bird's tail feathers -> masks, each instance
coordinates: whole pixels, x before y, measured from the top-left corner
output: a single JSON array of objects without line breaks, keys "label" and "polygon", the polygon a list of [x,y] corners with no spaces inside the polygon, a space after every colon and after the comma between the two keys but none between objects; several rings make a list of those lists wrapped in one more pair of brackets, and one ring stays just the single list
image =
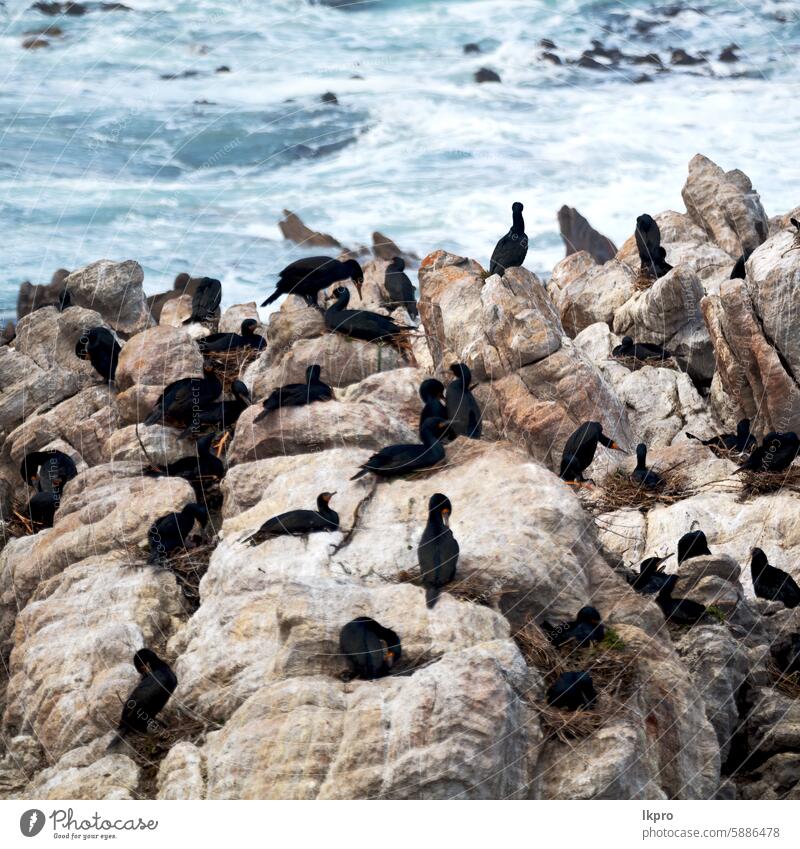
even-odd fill
[{"label": "bird's tail feathers", "polygon": [[426,605],[428,609],[433,609],[439,599],[440,591],[440,587],[428,587],[426,590]]}]

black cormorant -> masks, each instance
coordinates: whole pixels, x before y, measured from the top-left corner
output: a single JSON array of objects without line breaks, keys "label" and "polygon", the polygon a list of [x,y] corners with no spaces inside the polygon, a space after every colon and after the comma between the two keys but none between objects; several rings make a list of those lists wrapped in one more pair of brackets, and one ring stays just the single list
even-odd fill
[{"label": "black cormorant", "polygon": [[686,431],[687,438],[700,441],[703,445],[729,451],[735,451],[741,453],[746,453],[752,450],[756,446],[757,442],[750,430],[750,421],[747,417],[738,422],[736,434],[724,434],[715,436],[708,439],[702,439]]},{"label": "black cormorant", "polygon": [[40,492],[54,492],[60,495],[65,484],[78,475],[77,468],[73,460],[65,453],[55,449],[50,450],[29,452],[23,458],[20,468],[20,474],[25,483],[36,488]]},{"label": "black cormorant", "polygon": [[422,381],[419,390],[419,395],[423,402],[423,408],[420,414],[419,423],[420,429],[425,421],[430,418],[447,418],[447,409],[444,402],[445,398],[445,390],[443,384],[438,380],[431,378]]},{"label": "black cormorant", "polygon": [[632,480],[647,489],[656,489],[662,487],[665,483],[664,478],[657,473],[648,469],[646,464],[647,450],[647,446],[643,443],[638,443],[636,450],[637,463],[632,475]]},{"label": "black cormorant", "polygon": [[677,551],[677,560],[679,565],[685,561],[698,556],[708,556],[712,554],[708,546],[706,536],[702,530],[698,530],[689,532],[683,535],[678,542]]},{"label": "black cormorant", "polygon": [[542,623],[542,627],[551,643],[557,647],[573,641],[577,647],[585,647],[594,642],[599,642],[603,640],[605,635],[605,628],[602,623],[600,614],[594,607],[586,606],[580,609],[573,623],[565,622],[555,626],[551,625],[546,621]]},{"label": "black cormorant", "polygon": [[215,372],[215,364],[207,360],[203,366],[204,378],[184,378],[167,385],[149,415],[144,420],[144,425],[162,424],[184,428],[191,426],[193,416],[199,410],[207,407],[219,397],[223,387]]},{"label": "black cormorant", "polygon": [[450,433],[476,439],[481,438],[482,428],[482,414],[479,406],[472,392],[472,378],[470,369],[464,363],[454,363],[449,367],[455,378],[448,384],[445,394],[446,400],[447,415],[450,422]]},{"label": "black cormorant", "polygon": [[204,528],[209,517],[206,508],[196,503],[189,503],[178,513],[172,512],[161,517],[155,521],[148,531],[148,538],[150,553],[148,563],[153,564],[158,562],[176,550],[185,546],[191,531],[196,521]]},{"label": "black cormorant", "polygon": [[623,336],[621,343],[612,350],[612,356],[616,358],[633,358],[640,361],[655,360],[663,361],[670,358],[674,355],[669,351],[654,343],[637,343],[629,336]]},{"label": "black cormorant", "polygon": [[337,287],[331,294],[337,301],[324,312],[325,324],[328,330],[354,338],[372,342],[386,341],[401,350],[404,342],[407,348],[407,341],[403,338],[405,333],[416,328],[398,324],[389,317],[369,311],[347,309],[350,297],[350,291],[344,287]]},{"label": "black cormorant", "polygon": [[547,703],[553,707],[569,711],[586,710],[593,708],[597,700],[597,695],[590,673],[585,671],[563,672],[550,687],[547,692]]},{"label": "black cormorant", "polygon": [[794,608],[800,605],[800,588],[792,576],[780,569],[770,565],[764,552],[759,548],[754,548],[752,552],[751,567],[751,574],[754,591],[757,597],[781,602],[788,608]]},{"label": "black cormorant", "polygon": [[304,536],[308,534],[320,532],[333,532],[339,530],[339,515],[331,508],[329,503],[335,492],[323,492],[317,496],[317,511],[307,510],[292,510],[273,517],[264,522],[257,531],[242,540],[253,546],[259,545],[269,539],[279,536]]},{"label": "black cormorant", "polygon": [[255,418],[254,422],[262,421],[271,411],[283,407],[290,407],[303,406],[318,401],[330,401],[334,397],[331,387],[320,380],[321,368],[318,364],[306,367],[306,383],[288,384],[273,391],[263,403],[263,411]]},{"label": "black cormorant", "polygon": [[392,477],[406,474],[433,466],[445,459],[445,450],[441,441],[449,426],[449,421],[433,418],[426,421],[420,429],[421,444],[401,444],[389,446],[371,456],[350,479],[355,480],[370,472],[380,477]]},{"label": "black cormorant", "polygon": [[99,326],[91,328],[80,337],[75,347],[75,355],[81,359],[90,361],[94,369],[107,381],[114,380],[119,356],[122,349],[113,333],[107,328]]},{"label": "black cormorant", "polygon": [[648,595],[656,593],[660,591],[668,580],[670,576],[663,572],[663,564],[672,555],[667,555],[663,557],[655,557],[647,558],[641,562],[639,573],[628,580],[632,588],[641,594]]},{"label": "black cormorant", "polygon": [[583,473],[592,463],[598,443],[608,448],[622,451],[617,443],[603,433],[602,425],[598,422],[590,421],[580,425],[567,440],[563,452],[560,467],[560,477],[567,482],[585,483]]},{"label": "black cormorant", "polygon": [[418,310],[415,298],[415,289],[409,278],[405,273],[405,261],[399,257],[394,257],[386,267],[384,279],[384,288],[387,296],[382,305],[391,313],[398,307],[405,308],[411,318],[415,320],[418,318]]},{"label": "black cormorant", "polygon": [[659,227],[656,221],[648,214],[643,214],[638,217],[636,222],[635,239],[640,260],[642,272],[648,277],[655,280],[661,277],[670,271],[672,267],[666,260],[666,252],[661,243],[661,236]]},{"label": "black cormorant", "polygon": [[265,338],[255,333],[258,323],[255,319],[249,318],[242,321],[241,328],[241,333],[214,333],[196,340],[202,353],[224,353],[242,348],[251,347],[259,350],[266,346],[267,342]]},{"label": "black cormorant", "polygon": [[670,575],[658,594],[656,600],[666,619],[677,624],[694,624],[702,619],[706,613],[706,607],[702,604],[689,599],[673,598],[672,593],[678,580],[679,575]]},{"label": "black cormorant", "polygon": [[364,279],[363,270],[357,261],[351,259],[343,262],[327,256],[316,256],[298,260],[285,267],[280,273],[276,289],[260,306],[267,306],[285,294],[293,294],[304,298],[309,306],[318,306],[318,293],[338,282],[349,279],[353,280],[360,296]]},{"label": "black cormorant", "polygon": [[512,225],[510,229],[497,243],[490,260],[489,275],[499,274],[502,278],[507,268],[518,267],[523,265],[528,249],[528,239],[524,230],[524,222],[522,214],[524,208],[522,203],[516,202],[512,204]]},{"label": "black cormorant", "polygon": [[203,277],[198,284],[192,298],[192,312],[189,318],[182,322],[185,324],[208,321],[216,316],[221,302],[222,291],[221,282],[215,278]]},{"label": "black cormorant", "polygon": [[449,527],[449,520],[452,510],[451,502],[445,495],[437,493],[430,498],[428,508],[428,520],[420,540],[417,551],[422,581],[426,589],[426,603],[428,608],[433,608],[437,602],[441,588],[451,582],[455,576],[459,552],[459,546]]},{"label": "black cormorant", "polygon": [[360,616],[345,625],[340,631],[340,649],[355,677],[372,680],[388,674],[401,657],[401,642],[399,636],[393,631],[382,626],[370,617]]},{"label": "black cormorant", "polygon": [[186,438],[191,434],[200,432],[212,426],[216,429],[224,429],[236,423],[241,414],[253,402],[248,388],[241,380],[235,380],[231,385],[231,391],[234,396],[234,400],[219,401],[212,403],[203,409],[193,413],[191,424],[179,435],[179,439]]},{"label": "black cormorant", "polygon": [[747,460],[736,470],[734,474],[745,471],[760,472],[781,472],[786,470],[792,463],[800,451],[800,442],[795,432],[770,432],[764,438],[761,446],[754,449]]}]

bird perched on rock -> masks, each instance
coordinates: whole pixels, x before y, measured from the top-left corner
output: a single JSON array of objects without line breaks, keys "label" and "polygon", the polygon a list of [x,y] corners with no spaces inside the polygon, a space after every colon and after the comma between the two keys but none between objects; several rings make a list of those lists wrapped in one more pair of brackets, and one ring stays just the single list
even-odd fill
[{"label": "bird perched on rock", "polygon": [[523,204],[515,201],[512,205],[512,225],[510,229],[497,243],[490,260],[489,276],[497,274],[502,277],[508,268],[519,267],[523,265],[528,249],[528,239],[524,231]]},{"label": "bird perched on rock", "polygon": [[55,449],[29,452],[24,456],[20,466],[20,474],[25,483],[36,488],[40,492],[62,493],[64,485],[78,474],[74,461],[65,453]]},{"label": "bird perched on rock", "polygon": [[671,555],[661,557],[655,557],[647,558],[641,562],[639,573],[629,578],[629,582],[634,590],[645,596],[659,592],[671,577],[663,572],[664,563]]},{"label": "bird perched on rock", "polygon": [[116,749],[130,734],[145,734],[159,725],[156,717],[166,705],[177,686],[177,678],[168,664],[159,658],[154,651],[144,648],[136,652],[133,663],[141,679],[125,701],[116,734],[109,745],[108,750]]},{"label": "bird perched on rock", "polygon": [[771,653],[780,672],[785,675],[790,675],[794,673],[800,673],[800,633],[789,633],[785,640],[771,648]]},{"label": "bird perched on rock", "polygon": [[217,363],[206,361],[203,366],[204,378],[183,378],[173,382],[167,386],[144,421],[144,425],[163,424],[182,428],[191,427],[193,417],[199,410],[207,407],[219,397],[223,387],[215,372],[215,368],[220,367]]},{"label": "bird perched on rock", "polygon": [[591,643],[603,641],[605,634],[605,628],[602,623],[600,613],[593,606],[586,606],[580,609],[573,623],[564,622],[556,626],[551,625],[546,621],[542,623],[542,627],[551,643],[557,647],[562,646],[569,642],[574,642],[577,647],[588,647]]},{"label": "bird perched on rock", "polygon": [[203,277],[198,284],[192,298],[192,311],[190,317],[183,322],[183,324],[208,321],[216,317],[221,302],[222,292],[221,282],[215,278]]},{"label": "bird perched on rock", "polygon": [[423,381],[420,386],[419,391],[420,398],[423,402],[423,408],[420,414],[419,423],[420,429],[425,421],[430,418],[440,418],[447,419],[447,409],[445,405],[445,389],[442,383],[438,380],[430,378]]},{"label": "bird perched on rock", "polygon": [[646,463],[647,447],[644,443],[639,443],[636,449],[637,463],[632,475],[632,480],[647,489],[657,489],[665,485],[665,479],[660,475],[652,470],[648,470]]},{"label": "bird perched on rock", "polygon": [[550,687],[547,692],[547,703],[553,707],[569,711],[588,710],[593,708],[597,700],[597,695],[590,673],[585,671],[563,672]]},{"label": "bird perched on rock", "polygon": [[42,491],[34,494],[29,500],[26,510],[27,516],[32,524],[48,528],[53,527],[55,514],[59,507],[61,502],[61,496],[59,492],[49,491]]},{"label": "bird perched on rock", "polygon": [[236,424],[241,414],[253,402],[248,388],[241,380],[235,380],[231,385],[231,390],[234,400],[217,401],[194,413],[191,424],[180,433],[177,439],[183,439],[192,434],[196,435],[210,427],[217,429],[224,429]]},{"label": "bird perched on rock", "polygon": [[689,559],[700,556],[709,556],[712,554],[708,546],[705,533],[701,530],[689,532],[683,535],[678,542],[677,551],[677,560],[679,565]]},{"label": "bird perched on rock", "polygon": [[747,417],[738,422],[736,434],[725,434],[719,435],[706,439],[702,439],[686,431],[687,438],[700,441],[704,446],[713,447],[723,450],[734,451],[741,453],[747,453],[756,447],[757,442],[750,430],[750,421]]},{"label": "bird perched on rock", "polygon": [[405,308],[411,318],[415,320],[418,318],[418,310],[415,298],[415,290],[411,281],[404,271],[406,262],[400,257],[394,257],[385,269],[384,282],[384,287],[386,294],[386,299],[382,305],[391,313],[397,308]]},{"label": "bird perched on rock", "polygon": [[666,620],[679,624],[691,625],[701,620],[706,615],[706,607],[702,604],[689,599],[680,598],[676,599],[671,596],[678,579],[679,575],[670,575],[658,594],[656,600],[664,615]]},{"label": "bird perched on rock", "polygon": [[608,448],[621,451],[617,443],[603,433],[602,425],[598,422],[590,421],[581,424],[568,439],[563,450],[560,468],[560,477],[567,482],[586,483],[582,473],[592,464],[598,443]]},{"label": "bird perched on rock", "polygon": [[665,360],[670,358],[674,355],[669,351],[654,343],[637,343],[629,336],[624,336],[621,341],[620,345],[614,347],[611,355],[615,358],[632,358],[640,361],[657,360]]},{"label": "bird perched on rock", "polygon": [[382,626],[370,617],[360,616],[345,625],[340,631],[340,649],[348,664],[353,676],[368,680],[372,680],[387,675],[401,658],[401,642],[399,636],[393,631]]},{"label": "bird perched on rock", "polygon": [[436,493],[429,499],[428,510],[428,520],[419,543],[417,552],[422,582],[426,589],[426,604],[429,609],[433,608],[438,600],[441,589],[454,579],[459,555],[459,546],[449,526],[449,518],[452,512],[451,502],[444,494]]},{"label": "bird perched on rock", "polygon": [[325,311],[325,324],[328,330],[340,333],[353,338],[373,342],[385,342],[392,345],[402,352],[406,352],[410,346],[405,335],[408,331],[417,329],[411,326],[400,325],[387,316],[364,310],[347,310],[351,294],[346,287],[337,287],[332,294],[336,302]]},{"label": "bird perched on rock", "polygon": [[454,363],[449,367],[455,378],[448,384],[445,394],[447,411],[447,416],[450,422],[450,434],[461,435],[474,439],[480,439],[482,431],[482,414],[479,406],[472,392],[472,378],[470,369],[464,363]]},{"label": "bird perched on rock", "polygon": [[304,298],[308,306],[318,306],[318,298],[319,292],[340,281],[352,279],[360,297],[364,280],[363,270],[357,261],[351,259],[343,262],[327,256],[316,256],[298,260],[285,267],[280,273],[276,289],[260,306],[267,306],[285,294],[293,294]]},{"label": "bird perched on rock", "polygon": [[208,520],[208,514],[206,508],[196,503],[190,503],[183,507],[179,513],[172,512],[161,517],[155,521],[148,531],[148,538],[150,553],[148,563],[153,564],[157,563],[179,548],[185,548],[190,533],[196,521],[204,528]]},{"label": "bird perched on rock", "polygon": [[107,328],[99,326],[91,328],[80,337],[75,347],[75,353],[78,358],[89,361],[94,369],[107,381],[114,381],[119,355],[122,349],[113,333]]},{"label": "bird perched on rock", "polygon": [[315,364],[307,367],[305,374],[306,382],[302,384],[288,384],[273,391],[263,403],[263,411],[254,419],[254,423],[262,420],[272,411],[279,408],[302,406],[318,401],[329,401],[333,399],[333,392],[330,386],[321,381],[321,367]]},{"label": "bird perched on rock", "polygon": [[244,348],[254,348],[259,350],[266,346],[266,338],[255,333],[258,323],[255,319],[249,318],[242,321],[240,334],[234,333],[215,333],[198,339],[197,343],[202,353],[223,353]]},{"label": "bird perched on rock", "polygon": [[752,552],[751,565],[751,574],[754,591],[757,597],[782,602],[786,608],[794,608],[800,605],[800,588],[792,576],[780,569],[770,565],[764,552],[759,548],[754,548]]},{"label": "bird perched on rock", "polygon": [[800,452],[800,442],[796,433],[792,432],[770,432],[764,438],[761,446],[754,449],[748,458],[734,473],[735,474],[746,471],[765,473],[781,472],[786,471]]},{"label": "bird perched on rock", "polygon": [[333,532],[339,530],[339,515],[330,506],[330,501],[336,492],[321,492],[317,498],[317,510],[292,510],[273,517],[264,522],[256,532],[241,541],[256,547],[269,539],[279,536],[304,536],[312,533],[323,532]]},{"label": "bird perched on rock", "polygon": [[445,459],[445,450],[441,441],[449,426],[448,420],[433,418],[425,421],[420,430],[421,444],[401,444],[389,446],[371,456],[350,480],[355,480],[370,472],[379,477],[395,477],[433,466]]},{"label": "bird perched on rock", "polygon": [[636,222],[635,239],[640,260],[642,273],[650,279],[655,280],[669,272],[673,267],[666,262],[666,252],[661,243],[661,236],[659,227],[656,221],[648,214],[643,214],[638,217]]},{"label": "bird perched on rock", "polygon": [[205,503],[209,501],[213,486],[225,476],[225,467],[223,462],[212,452],[214,433],[203,435],[195,444],[195,454],[185,457],[161,467],[156,467],[146,470],[145,474],[149,476],[158,476],[179,477],[185,480],[192,486],[199,501]]}]

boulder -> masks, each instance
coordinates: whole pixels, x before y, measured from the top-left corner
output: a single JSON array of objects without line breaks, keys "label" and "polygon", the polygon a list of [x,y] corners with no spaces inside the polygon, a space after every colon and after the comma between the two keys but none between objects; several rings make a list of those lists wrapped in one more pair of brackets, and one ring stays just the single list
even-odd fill
[{"label": "boulder", "polygon": [[595,261],[602,264],[613,258],[617,252],[617,248],[612,241],[595,230],[576,209],[563,205],[558,212],[558,219],[562,239],[565,244],[567,256],[580,251],[585,251],[590,254]]},{"label": "boulder", "polygon": [[[240,333],[242,322],[247,319],[252,319],[259,321],[258,309],[255,300],[247,303],[233,305],[227,308],[223,313],[219,322],[219,333]],[[256,333],[266,337],[266,328],[263,326],[256,328]]]}]

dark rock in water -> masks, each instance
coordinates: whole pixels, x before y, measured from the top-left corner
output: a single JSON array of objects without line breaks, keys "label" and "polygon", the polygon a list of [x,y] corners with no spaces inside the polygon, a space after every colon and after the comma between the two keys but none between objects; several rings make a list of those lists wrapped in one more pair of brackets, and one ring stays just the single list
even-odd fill
[{"label": "dark rock in water", "polygon": [[23,282],[20,286],[17,302],[17,318],[19,319],[44,306],[58,305],[64,288],[64,281],[70,273],[64,269],[60,269],[53,273],[50,284],[44,285],[34,285],[27,281]]},{"label": "dark rock in water", "polygon": [[466,54],[478,54],[483,53],[478,43],[468,43],[463,46],[463,52]]},{"label": "dark rock in water", "polygon": [[87,6],[79,3],[67,2],[63,3],[55,2],[37,2],[32,5],[31,9],[49,16],[67,15],[74,16],[81,16],[87,14],[89,10]]},{"label": "dark rock in water", "polygon": [[607,71],[609,70],[609,66],[598,61],[590,55],[591,54],[586,50],[579,60],[575,63],[580,67],[593,70]]},{"label": "dark rock in water", "polygon": [[596,57],[605,58],[614,63],[619,62],[623,57],[622,51],[617,48],[606,48],[599,40],[592,40],[592,51],[585,51],[585,55],[587,54]]},{"label": "dark rock in water", "polygon": [[541,54],[541,58],[550,62],[555,65],[563,65],[562,61],[558,55],[549,51],[545,51]]},{"label": "dark rock in water", "polygon": [[673,49],[671,56],[671,64],[679,66],[694,66],[706,63],[706,59],[700,56],[692,56],[681,48],[677,49]]},{"label": "dark rock in water", "polygon": [[540,40],[539,46],[545,49],[557,49],[557,45],[550,39],[545,38]]},{"label": "dark rock in water", "polygon": [[373,254],[377,259],[386,260],[390,260],[396,257],[400,257],[406,260],[418,261],[419,257],[416,254],[402,251],[391,239],[378,231],[372,233],[372,240],[373,244],[372,249]]},{"label": "dark rock in water", "polygon": [[654,53],[647,54],[626,56],[626,59],[634,65],[643,64],[651,64],[659,67],[663,67],[663,62],[658,54]]},{"label": "dark rock in water", "polygon": [[731,44],[723,49],[718,58],[721,62],[731,63],[738,62],[740,58],[736,55],[736,51],[740,49],[737,44]]},{"label": "dark rock in water", "polygon": [[643,73],[633,79],[633,84],[639,84],[651,82],[653,81],[651,76],[647,74]]},{"label": "dark rock in water", "polygon": [[586,251],[600,264],[607,262],[617,254],[617,248],[612,241],[595,230],[583,216],[575,209],[564,205],[558,212],[558,219],[562,238],[565,244],[567,256],[580,251]]},{"label": "dark rock in water", "polygon": [[175,80],[179,79],[192,78],[200,75],[200,72],[196,70],[187,70],[182,72],[170,74],[163,74],[159,75],[161,80]]},{"label": "dark rock in water", "polygon": [[338,100],[336,96],[333,92],[328,91],[320,96],[320,101],[324,103],[333,104],[338,104]]},{"label": "dark rock in water", "polygon": [[47,39],[40,37],[29,37],[23,41],[21,46],[25,49],[30,50],[36,50],[49,47],[50,43]]},{"label": "dark rock in water", "polygon": [[36,36],[57,38],[63,36],[64,33],[60,26],[54,25],[50,25],[39,28],[25,31],[24,35],[29,36]]},{"label": "dark rock in water", "polygon": [[215,69],[215,73],[229,73],[231,70],[229,66],[225,65],[221,65]]},{"label": "dark rock in water", "polygon": [[474,73],[474,78],[477,83],[496,82],[501,82],[501,77],[493,70],[483,67]]},{"label": "dark rock in water", "polygon": [[355,80],[361,80],[365,79],[362,75],[356,74],[350,75],[350,79]]},{"label": "dark rock in water", "polygon": [[635,31],[640,34],[645,35],[649,34],[654,28],[663,24],[665,22],[653,20],[638,19],[634,27]]},{"label": "dark rock in water", "polygon": [[342,248],[341,243],[332,236],[328,234],[315,231],[306,226],[298,216],[289,210],[283,209],[284,219],[279,221],[278,225],[285,239],[289,240],[301,245],[309,247],[313,246]]}]

